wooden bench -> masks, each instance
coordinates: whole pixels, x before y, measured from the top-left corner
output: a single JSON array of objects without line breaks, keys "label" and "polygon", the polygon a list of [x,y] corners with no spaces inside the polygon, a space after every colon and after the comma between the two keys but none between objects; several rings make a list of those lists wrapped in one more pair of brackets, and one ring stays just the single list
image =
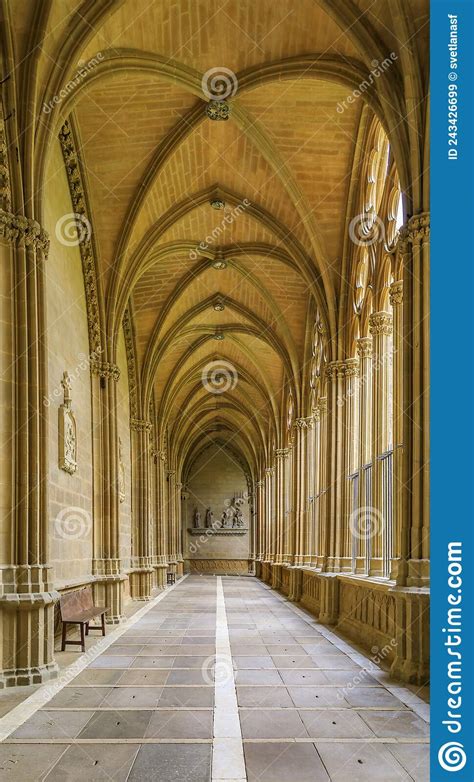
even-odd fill
[{"label": "wooden bench", "polygon": [[[92,587],[88,587],[63,594],[60,598],[60,610],[62,622],[62,640],[61,651],[65,651],[66,645],[80,645],[84,653],[85,651],[85,636],[93,629],[98,629],[102,631],[102,636],[105,636],[105,615],[109,608],[95,606],[93,600],[92,591]],[[80,640],[66,640],[67,628],[69,624],[80,625]],[[90,622],[97,617],[101,617],[101,625],[91,625]]]},{"label": "wooden bench", "polygon": [[176,581],[176,574],[173,572],[167,572],[167,585],[174,585]]}]

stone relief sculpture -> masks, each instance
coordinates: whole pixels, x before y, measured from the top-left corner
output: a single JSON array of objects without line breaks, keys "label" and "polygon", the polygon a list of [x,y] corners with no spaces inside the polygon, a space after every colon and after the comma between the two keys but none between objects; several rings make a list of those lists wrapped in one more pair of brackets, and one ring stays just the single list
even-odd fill
[{"label": "stone relief sculpture", "polygon": [[123,459],[123,448],[121,439],[119,436],[119,443],[118,441],[119,449],[119,500],[122,504],[125,500],[125,469]]},{"label": "stone relief sculpture", "polygon": [[72,389],[71,379],[67,371],[64,371],[61,383],[64,394],[63,403],[59,406],[58,415],[59,451],[59,468],[72,475],[77,470],[77,432],[75,416],[71,408],[71,387]]},{"label": "stone relief sculpture", "polygon": [[205,520],[205,527],[208,528],[212,528],[213,526],[213,515],[214,515],[210,507],[208,507],[206,511]]}]

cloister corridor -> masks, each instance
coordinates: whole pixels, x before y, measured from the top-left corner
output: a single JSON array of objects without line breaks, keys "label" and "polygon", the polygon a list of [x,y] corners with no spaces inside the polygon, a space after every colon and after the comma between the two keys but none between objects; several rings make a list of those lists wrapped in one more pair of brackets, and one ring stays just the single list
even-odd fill
[{"label": "cloister corridor", "polygon": [[26,701],[17,708],[1,731],[0,775],[11,782],[35,779],[47,781],[108,780],[139,782],[155,778],[204,782],[222,780],[285,782],[290,778],[302,782],[428,781],[428,754],[426,689],[395,684],[384,670],[314,618],[252,577],[189,576],[151,603],[130,624],[89,648],[93,651],[80,672],[46,688],[48,699],[29,707]]},{"label": "cloister corridor", "polygon": [[426,782],[430,665],[429,350],[430,177],[429,160],[429,0],[0,0],[0,782],[152,780],[159,782],[344,782]]}]

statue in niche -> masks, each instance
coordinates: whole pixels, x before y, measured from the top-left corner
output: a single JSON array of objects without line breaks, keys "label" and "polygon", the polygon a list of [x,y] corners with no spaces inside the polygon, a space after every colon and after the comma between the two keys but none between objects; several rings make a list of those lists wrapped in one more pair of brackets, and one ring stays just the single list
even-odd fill
[{"label": "statue in niche", "polygon": [[213,515],[214,515],[210,507],[208,507],[206,511],[205,520],[205,527],[208,528],[212,528],[213,526]]},{"label": "statue in niche", "polygon": [[122,504],[125,500],[125,469],[123,459],[123,448],[120,436],[118,441],[119,459],[119,500]]},{"label": "statue in niche", "polygon": [[197,507],[196,507],[194,511],[193,520],[193,524],[194,528],[200,528],[201,526],[201,515]]},{"label": "statue in niche", "polygon": [[65,371],[62,378],[61,383],[64,395],[64,401],[60,406],[58,411],[59,455],[59,467],[70,474],[73,474],[77,468],[77,433],[75,416],[71,408],[72,399],[71,394],[72,383],[69,374]]}]

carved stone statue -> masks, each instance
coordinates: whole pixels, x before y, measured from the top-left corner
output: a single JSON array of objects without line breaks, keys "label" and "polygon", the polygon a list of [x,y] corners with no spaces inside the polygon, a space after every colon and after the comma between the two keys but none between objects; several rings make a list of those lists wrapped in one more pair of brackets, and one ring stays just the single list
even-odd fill
[{"label": "carved stone statue", "polygon": [[212,528],[213,526],[213,515],[214,515],[210,507],[208,507],[206,511],[205,520],[205,527],[208,528]]},{"label": "carved stone statue", "polygon": [[59,419],[58,423],[59,439],[59,467],[72,475],[77,470],[77,443],[76,422],[74,414],[71,408],[72,401],[71,396],[71,389],[72,387],[70,375],[65,370],[61,383],[64,394],[64,399],[63,403],[59,408]]},{"label": "carved stone statue", "polygon": [[198,509],[196,508],[195,507],[193,519],[193,524],[194,528],[200,528],[201,526],[201,515]]}]

